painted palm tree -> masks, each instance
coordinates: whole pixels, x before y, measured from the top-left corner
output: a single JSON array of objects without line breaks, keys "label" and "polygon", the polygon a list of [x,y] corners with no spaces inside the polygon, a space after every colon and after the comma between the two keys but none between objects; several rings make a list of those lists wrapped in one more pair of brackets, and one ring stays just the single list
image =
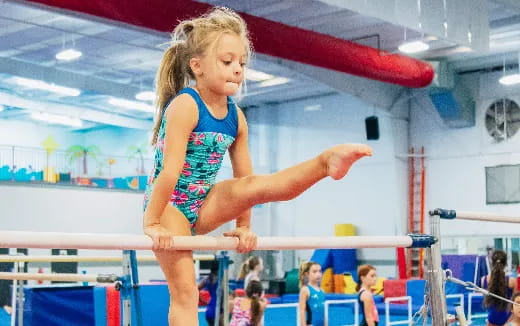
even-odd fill
[{"label": "painted palm tree", "polygon": [[139,145],[132,145],[128,147],[127,152],[128,159],[131,160],[137,158],[138,158],[139,162],[139,166],[135,169],[139,174],[143,175],[146,173],[144,165],[144,156],[147,152],[148,144],[145,142]]},{"label": "painted palm tree", "polygon": [[66,153],[69,163],[73,163],[76,160],[81,159],[83,167],[83,175],[86,176],[88,172],[87,165],[87,158],[90,157],[96,160],[101,151],[97,146],[93,145],[86,147],[79,145],[73,145],[67,149]]}]

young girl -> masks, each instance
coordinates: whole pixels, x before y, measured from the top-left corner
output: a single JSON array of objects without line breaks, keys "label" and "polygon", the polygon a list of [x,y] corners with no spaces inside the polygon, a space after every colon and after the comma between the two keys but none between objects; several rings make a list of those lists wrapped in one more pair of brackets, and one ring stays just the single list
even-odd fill
[{"label": "young girl", "polygon": [[248,283],[252,280],[260,281],[260,273],[263,269],[263,261],[260,257],[252,256],[244,262],[241,269],[240,273],[239,278],[244,280],[244,288],[247,288]]},{"label": "young girl", "polygon": [[255,280],[251,280],[246,288],[246,297],[244,298],[239,297],[234,299],[230,304],[230,309],[232,316],[229,326],[258,326],[262,324],[263,313],[268,302],[263,297],[263,287],[260,281]]},{"label": "young girl", "polygon": [[324,319],[324,311],[325,295],[323,291],[320,287],[320,283],[322,276],[321,266],[315,262],[306,262],[301,265],[299,274],[300,282],[299,305],[299,312],[300,322],[302,326],[306,326],[310,325],[315,326],[327,326],[327,323]]},{"label": "young girl", "polygon": [[[487,289],[492,293],[508,299],[510,298],[514,289],[516,289],[517,283],[516,278],[511,278],[505,275],[505,271],[507,264],[507,256],[505,252],[500,250],[493,251],[491,258],[491,273],[481,278],[481,286]],[[510,316],[511,312],[508,308],[508,303],[492,296],[486,296],[484,300],[485,306],[488,310],[487,326],[501,326],[505,324]]]},{"label": "young girl", "polygon": [[509,321],[506,325],[507,326],[520,326],[520,292],[516,292],[513,296],[511,300],[516,303],[512,306],[512,315]]},{"label": "young girl", "polygon": [[[205,315],[206,321],[209,326],[214,326],[217,299],[218,279],[218,271],[219,265],[218,261],[213,261],[211,266],[210,273],[207,277],[202,280],[198,285],[198,290],[204,289],[208,291],[210,295],[210,300],[206,308]],[[223,316],[224,315],[220,314],[220,318],[219,325],[223,325]]]},{"label": "young girl", "polygon": [[[255,205],[268,202],[289,200],[297,196],[320,180],[328,176],[338,180],[344,177],[354,163],[362,157],[371,155],[370,146],[355,144],[336,145],[307,161],[273,174],[265,175],[253,175],[251,161],[248,149],[248,128],[244,114],[233,102],[230,96],[240,90],[244,77],[244,69],[250,58],[250,44],[246,27],[242,18],[229,9],[217,8],[207,14],[195,19],[180,22],[174,31],[172,45],[165,53],[158,70],[156,87],[158,114],[153,133],[153,143],[155,147],[155,165],[150,175],[145,193],[143,225],[144,233],[152,238],[154,251],[168,283],[170,295],[169,325],[197,325],[197,288],[191,251],[170,251],[171,237],[207,233],[232,220],[236,220],[236,228],[224,235],[238,237],[238,252],[251,251],[256,245],[256,236],[250,229],[251,208]],[[216,183],[215,178],[224,156],[229,148],[234,178]]]},{"label": "young girl", "polygon": [[377,310],[371,290],[371,289],[376,283],[377,279],[376,270],[374,266],[368,265],[362,265],[358,267],[358,284],[356,288],[359,293],[359,297],[358,299],[360,306],[361,312],[363,317],[360,326],[377,326],[379,319]]}]

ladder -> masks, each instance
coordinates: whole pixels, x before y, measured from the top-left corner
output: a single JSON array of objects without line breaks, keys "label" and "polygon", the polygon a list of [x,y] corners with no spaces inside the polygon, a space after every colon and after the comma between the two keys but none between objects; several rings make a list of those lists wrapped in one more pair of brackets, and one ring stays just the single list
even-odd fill
[{"label": "ladder", "polygon": [[[426,171],[425,168],[425,152],[424,147],[416,151],[413,147],[409,149],[409,205],[408,228],[408,233],[425,233],[425,178]],[[407,254],[407,278],[415,277],[424,278],[424,250],[421,248],[409,248]]]}]

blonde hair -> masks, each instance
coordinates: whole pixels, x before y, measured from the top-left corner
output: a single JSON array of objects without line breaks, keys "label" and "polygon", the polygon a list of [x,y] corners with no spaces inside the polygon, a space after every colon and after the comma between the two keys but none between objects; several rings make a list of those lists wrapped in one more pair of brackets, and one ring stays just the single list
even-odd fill
[{"label": "blonde hair", "polygon": [[245,279],[245,278],[250,271],[254,270],[255,267],[260,264],[261,258],[260,258],[256,256],[250,256],[249,258],[245,260],[241,266],[241,267],[238,279],[240,280]]},{"label": "blonde hair", "polygon": [[299,272],[299,286],[300,288],[304,285],[306,284],[305,275],[305,274],[309,272],[311,267],[314,265],[320,265],[316,262],[310,261],[309,262],[305,262],[300,265]]},{"label": "blonde hair", "polygon": [[172,34],[171,46],[165,51],[156,75],[156,106],[158,110],[157,116],[153,130],[152,144],[156,143],[159,130],[168,101],[172,98],[182,89],[189,85],[190,80],[195,80],[195,77],[189,65],[191,59],[198,56],[203,56],[207,54],[209,49],[214,46],[223,34],[230,33],[237,35],[243,40],[246,48],[246,63],[251,58],[252,50],[248,31],[244,20],[236,13],[229,9],[221,7],[216,7],[206,14],[194,19],[181,21],[175,28]]}]

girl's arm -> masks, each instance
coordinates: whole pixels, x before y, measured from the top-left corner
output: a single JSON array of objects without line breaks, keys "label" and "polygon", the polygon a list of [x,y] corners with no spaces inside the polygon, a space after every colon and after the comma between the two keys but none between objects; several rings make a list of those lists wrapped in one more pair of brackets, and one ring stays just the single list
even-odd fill
[{"label": "girl's arm", "polygon": [[[244,113],[237,106],[238,126],[237,136],[234,142],[230,147],[229,150],[233,171],[233,177],[238,178],[254,174],[248,145],[248,128],[246,119]],[[237,217],[236,224],[236,228],[250,228],[251,210],[247,210],[243,215]]]},{"label": "girl's arm", "polygon": [[190,133],[196,126],[198,119],[198,112],[196,103],[190,95],[186,94],[181,94],[170,103],[167,113],[166,130],[166,135],[164,149],[163,168],[159,174],[155,184],[146,210],[144,214],[143,223],[144,232],[152,238],[154,242],[154,249],[164,249],[169,248],[171,244],[169,232],[160,226],[160,219],[165,208],[169,201],[184,165],[187,145]]},{"label": "girl's arm", "polygon": [[367,291],[364,291],[361,296],[361,301],[363,302],[364,306],[365,319],[367,323],[367,326],[375,326],[374,316],[373,316],[372,312],[374,308],[373,305],[372,294]]},{"label": "girl's arm", "polygon": [[299,299],[298,311],[300,318],[300,325],[303,326],[307,326],[306,315],[306,301],[308,300],[310,293],[307,287],[306,286],[302,286],[301,290],[300,288]]},{"label": "girl's arm", "polygon": [[[238,127],[237,136],[234,142],[230,147],[229,150],[233,171],[233,176],[236,178],[252,175],[253,171],[248,145],[248,128],[245,116],[241,110],[237,107],[238,123]],[[236,229],[232,231],[223,234],[227,236],[234,236],[239,237],[239,245],[237,249],[238,252],[246,252],[254,249],[256,246],[257,236],[250,231],[251,209],[248,209],[239,216],[236,217]]]}]

